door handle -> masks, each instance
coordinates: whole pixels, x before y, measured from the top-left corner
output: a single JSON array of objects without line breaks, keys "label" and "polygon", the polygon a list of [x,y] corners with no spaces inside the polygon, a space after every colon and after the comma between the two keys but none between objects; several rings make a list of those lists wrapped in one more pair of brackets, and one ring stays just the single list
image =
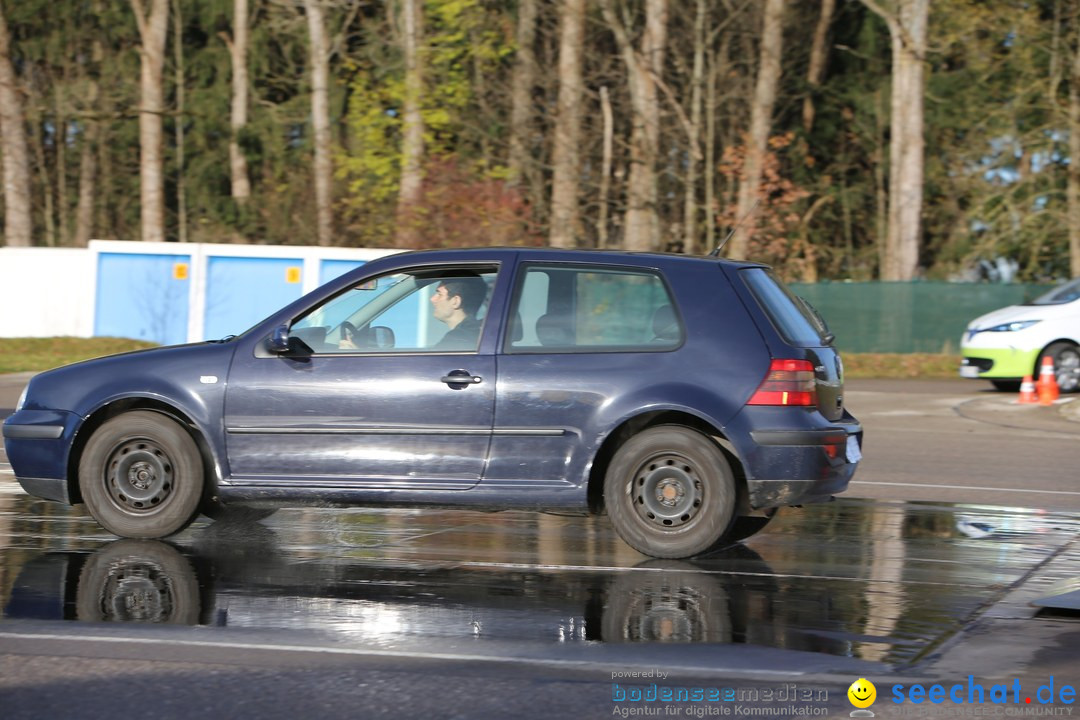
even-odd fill
[{"label": "door handle", "polygon": [[447,375],[441,378],[441,382],[451,385],[461,385],[478,384],[482,382],[482,377],[478,376],[472,375],[464,371],[453,371]]}]

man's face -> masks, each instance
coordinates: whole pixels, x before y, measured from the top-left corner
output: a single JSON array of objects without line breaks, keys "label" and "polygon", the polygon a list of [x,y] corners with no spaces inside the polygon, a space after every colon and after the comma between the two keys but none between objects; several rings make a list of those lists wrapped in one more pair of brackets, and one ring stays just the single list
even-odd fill
[{"label": "man's face", "polygon": [[446,323],[460,305],[462,299],[458,296],[450,297],[445,286],[440,285],[431,297],[434,318]]}]

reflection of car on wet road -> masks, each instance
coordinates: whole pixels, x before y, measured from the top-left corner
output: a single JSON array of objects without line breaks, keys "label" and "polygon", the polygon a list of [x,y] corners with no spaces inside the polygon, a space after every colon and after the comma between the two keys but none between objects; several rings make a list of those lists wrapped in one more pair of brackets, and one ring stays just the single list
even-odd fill
[{"label": "reflection of car on wet road", "polygon": [[4,618],[308,630],[332,627],[342,633],[356,633],[371,641],[400,641],[408,635],[522,641],[640,643],[663,642],[743,643],[840,655],[851,650],[839,619],[831,615],[826,599],[803,597],[796,606],[780,598],[769,566],[751,549],[739,543],[703,561],[651,560],[639,566],[644,572],[623,572],[616,577],[589,571],[522,570],[514,573],[459,567],[439,569],[325,560],[294,563],[283,561],[270,530],[244,532],[243,538],[210,532],[190,548],[152,540],[118,540],[91,552],[45,552],[24,565],[3,608]]},{"label": "reflection of car on wet road", "polygon": [[24,489],[40,498],[86,505],[97,521],[117,536],[164,537],[185,528],[200,511],[211,514],[241,503],[296,503],[432,505],[606,512],[624,541],[646,555],[684,558],[739,539],[763,527],[777,507],[824,501],[845,489],[861,456],[861,427],[844,407],[842,364],[822,319],[760,265],[681,256],[544,250],[478,249],[401,254],[374,261],[288,306],[239,337],[94,360],[37,375],[3,429],[9,462]]},{"label": "reflection of car on wet road", "polygon": [[1037,376],[1044,357],[1053,358],[1058,386],[1064,392],[1080,391],[1080,277],[1056,288],[1025,304],[1006,307],[976,318],[969,323],[961,341],[963,358],[960,370],[961,377],[990,380],[998,389],[1016,391],[1025,375]]}]

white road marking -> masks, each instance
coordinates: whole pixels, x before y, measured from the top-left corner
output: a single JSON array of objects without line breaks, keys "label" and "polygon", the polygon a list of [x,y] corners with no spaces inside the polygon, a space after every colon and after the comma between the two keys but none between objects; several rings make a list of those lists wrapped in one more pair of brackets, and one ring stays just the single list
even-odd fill
[{"label": "white road marking", "polygon": [[948,489],[973,490],[997,492],[1008,492],[1032,494],[1046,494],[1080,496],[1080,491],[1064,491],[1040,490],[1029,488],[1005,488],[959,485],[911,483],[880,481],[864,481],[852,480],[850,485],[864,485],[868,486],[877,485],[931,489],[941,488]]},{"label": "white road marking", "polygon": [[[480,653],[476,654],[397,650],[389,650],[373,648],[313,647],[281,644],[210,641],[198,641],[170,638],[166,640],[150,638],[132,638],[89,635],[41,634],[33,633],[0,632],[0,639],[72,642],[94,642],[124,645],[166,645],[203,648],[271,651],[396,658],[420,658],[453,661],[474,661],[513,664],[531,664],[560,667],[572,666],[585,667],[610,667],[611,661],[604,657],[601,661],[488,655]],[[760,674],[769,676],[802,675],[807,673],[789,671],[755,670],[755,675]],[[694,666],[690,665],[683,669],[693,670]]]}]

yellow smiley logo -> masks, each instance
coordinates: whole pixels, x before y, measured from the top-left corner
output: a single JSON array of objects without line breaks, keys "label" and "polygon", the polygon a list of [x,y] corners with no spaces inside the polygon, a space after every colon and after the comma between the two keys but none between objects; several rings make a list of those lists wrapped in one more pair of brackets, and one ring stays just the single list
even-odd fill
[{"label": "yellow smiley logo", "polygon": [[848,690],[848,697],[851,704],[857,708],[866,708],[872,705],[876,699],[876,688],[871,682],[864,678],[861,678],[851,684]]}]

